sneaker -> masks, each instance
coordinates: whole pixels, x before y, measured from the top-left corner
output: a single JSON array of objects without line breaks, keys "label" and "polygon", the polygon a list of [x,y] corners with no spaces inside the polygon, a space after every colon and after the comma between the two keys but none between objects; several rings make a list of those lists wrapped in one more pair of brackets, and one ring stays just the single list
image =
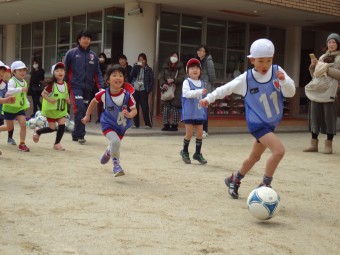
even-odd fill
[{"label": "sneaker", "polygon": [[86,143],[86,140],[83,138],[78,138],[78,143],[83,145],[84,144]]},{"label": "sneaker", "polygon": [[262,182],[258,187],[262,187],[263,186],[271,188],[273,187],[271,185],[267,185]]},{"label": "sneaker", "polygon": [[232,198],[237,199],[238,199],[239,195],[238,194],[238,190],[240,186],[241,182],[239,181],[235,183],[233,180],[233,173],[231,176],[226,178],[225,180],[225,184],[226,184],[228,188],[228,192]]},{"label": "sneaker", "polygon": [[20,144],[18,148],[19,148],[19,150],[24,152],[28,152],[31,150],[24,144]]},{"label": "sneaker", "polygon": [[15,145],[16,145],[16,143],[14,139],[12,138],[8,138],[8,144]]},{"label": "sneaker", "polygon": [[75,137],[72,137],[72,141],[78,141],[79,139]]},{"label": "sneaker", "polygon": [[103,154],[100,161],[101,164],[105,164],[109,161],[111,156],[110,154],[110,150],[107,148]]},{"label": "sneaker", "polygon": [[190,157],[188,152],[184,152],[182,149],[180,152],[181,157],[182,155],[182,160],[187,164],[191,164],[191,162]]},{"label": "sneaker", "polygon": [[146,126],[145,129],[152,129],[152,126]]},{"label": "sneaker", "polygon": [[206,164],[207,162],[204,158],[202,154],[196,154],[196,152],[193,156],[194,161],[195,160],[199,160],[197,161],[201,164]]},{"label": "sneaker", "polygon": [[133,124],[132,129],[138,129],[140,127],[135,125],[134,125]]},{"label": "sneaker", "polygon": [[114,164],[113,170],[114,176],[115,177],[117,177],[125,175],[124,171],[120,165],[118,161],[114,161],[113,165]]},{"label": "sneaker", "polygon": [[203,131],[203,135],[202,136],[203,138],[207,138],[208,137],[208,133],[205,131]]},{"label": "sneaker", "polygon": [[36,127],[34,130],[33,137],[33,141],[36,143],[40,142],[39,141],[40,135],[37,134],[37,132],[39,129],[39,127]]},{"label": "sneaker", "polygon": [[59,151],[65,151],[65,147],[64,149],[60,143],[58,144],[54,144],[53,149]]}]

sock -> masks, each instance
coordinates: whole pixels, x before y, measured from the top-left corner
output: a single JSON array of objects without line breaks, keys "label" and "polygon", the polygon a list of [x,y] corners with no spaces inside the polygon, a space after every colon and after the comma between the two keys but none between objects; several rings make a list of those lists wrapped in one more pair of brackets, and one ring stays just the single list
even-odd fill
[{"label": "sock", "polygon": [[14,129],[10,131],[8,131],[8,139],[13,138]]},{"label": "sock", "polygon": [[202,140],[203,139],[197,139],[196,137],[196,149],[195,154],[199,155],[200,153],[201,155]]},{"label": "sock", "polygon": [[40,136],[42,134],[47,133],[51,133],[55,131],[56,130],[54,130],[49,127],[45,127],[43,128],[42,128],[38,130],[37,131],[36,133]]},{"label": "sock", "polygon": [[110,141],[110,152],[111,158],[115,159],[113,160],[118,160],[119,163],[120,154],[120,150],[121,140],[117,134],[118,133],[116,133],[112,131],[106,134],[106,138]]},{"label": "sock", "polygon": [[328,134],[327,132],[327,140],[328,140],[332,141],[334,136],[333,134]]},{"label": "sock", "polygon": [[318,134],[314,133],[312,133],[312,139],[318,139]]},{"label": "sock", "polygon": [[264,175],[263,178],[263,183],[268,186],[269,185],[270,187],[273,177],[268,177]]},{"label": "sock", "polygon": [[183,152],[187,152],[188,154],[188,149],[190,141],[191,140],[188,140],[184,139],[183,142]]},{"label": "sock", "polygon": [[59,144],[64,134],[65,130],[65,124],[61,125],[59,125],[58,128],[56,136],[55,144]]},{"label": "sock", "polygon": [[234,176],[234,178],[233,182],[241,181],[244,177],[244,175],[241,175],[239,170],[236,172],[235,172],[233,176]]}]

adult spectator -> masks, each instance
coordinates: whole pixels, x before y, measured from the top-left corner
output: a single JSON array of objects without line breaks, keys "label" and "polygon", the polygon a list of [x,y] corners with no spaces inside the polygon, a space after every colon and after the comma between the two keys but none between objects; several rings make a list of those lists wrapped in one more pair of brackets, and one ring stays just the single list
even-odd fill
[{"label": "adult spectator", "polygon": [[[216,79],[214,64],[212,57],[209,53],[209,50],[207,45],[202,44],[198,46],[197,50],[197,54],[199,61],[200,59],[202,69],[202,73],[200,79],[204,81],[205,82],[208,93],[212,92],[212,86]],[[208,135],[208,117],[207,115],[207,120],[204,122],[203,127],[203,137],[207,137]]]},{"label": "adult spectator", "polygon": [[125,72],[125,82],[131,83],[132,82],[131,77],[130,75],[132,70],[132,66],[128,64],[127,57],[123,54],[119,56],[119,62],[120,66],[124,68]]},{"label": "adult spectator", "polygon": [[[163,108],[163,122],[164,126],[161,131],[178,131],[179,113],[181,106],[181,99],[182,87],[186,74],[184,70],[183,65],[179,60],[179,56],[177,52],[172,52],[163,65],[162,64],[161,71],[159,77],[160,86],[162,91],[166,90],[171,86],[175,86],[175,91],[174,93],[175,97],[171,100],[165,101],[161,101]],[[170,116],[172,112],[172,123],[170,127]]]},{"label": "adult spectator", "polygon": [[[330,154],[333,152],[332,145],[333,138],[336,133],[337,120],[336,101],[335,101],[337,89],[332,90],[332,94],[329,94],[327,99],[323,96],[325,89],[319,90],[319,95],[315,101],[310,101],[309,118],[309,129],[312,138],[310,147],[304,150],[304,152],[318,152],[318,136],[320,132],[327,135],[327,139],[325,141],[325,148],[323,153]],[[332,62],[331,66],[327,67],[326,75],[340,82],[340,36],[335,33],[331,33],[326,40],[327,46],[327,50],[319,59],[320,62]],[[313,77],[316,65],[318,62],[317,58],[311,58],[311,64],[309,68],[310,73]],[[324,88],[330,85],[325,84]],[[331,87],[326,90],[333,89]]]},{"label": "adult spectator", "polygon": [[144,122],[147,130],[152,128],[152,119],[151,114],[149,109],[148,96],[152,90],[153,86],[153,71],[151,67],[147,63],[147,57],[145,53],[140,53],[138,57],[137,62],[133,67],[131,73],[131,84],[135,87],[135,91],[133,95],[136,102],[137,114],[134,118],[134,128],[140,128],[139,115],[139,105],[141,106],[143,115]]},{"label": "adult spectator", "polygon": [[40,62],[36,61],[35,59],[32,63],[32,69],[30,73],[30,79],[28,93],[32,98],[33,104],[33,114],[30,116],[33,117],[38,110],[41,110],[42,106],[42,104],[40,100],[41,98],[41,94],[44,88],[45,71],[42,68]]},{"label": "adult spectator", "polygon": [[100,69],[99,60],[95,52],[90,49],[92,35],[90,31],[82,29],[78,33],[76,38],[77,46],[66,53],[65,58],[66,75],[65,79],[68,84],[70,92],[71,100],[73,102],[74,118],[75,125],[74,130],[72,133],[72,140],[77,141],[82,144],[86,143],[85,136],[85,125],[80,121],[85,115],[88,103],[95,86],[99,90],[100,88],[104,88],[104,84],[102,74]]}]

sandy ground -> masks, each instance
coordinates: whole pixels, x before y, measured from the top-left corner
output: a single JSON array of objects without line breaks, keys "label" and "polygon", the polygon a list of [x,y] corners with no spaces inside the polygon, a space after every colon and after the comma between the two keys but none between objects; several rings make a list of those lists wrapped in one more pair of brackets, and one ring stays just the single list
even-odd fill
[{"label": "sandy ground", "polygon": [[[6,143],[7,133],[1,133],[0,146],[3,154],[0,158],[0,255],[33,254],[80,255],[115,254],[189,254],[339,254],[340,244],[339,184],[340,180],[340,140],[335,136],[334,155],[326,155],[319,153],[303,153],[302,149],[309,143],[309,134],[303,133],[279,134],[285,144],[287,152],[276,173],[273,186],[281,197],[280,210],[276,217],[268,221],[259,221],[252,217],[247,210],[246,201],[248,194],[260,183],[268,151],[241,184],[239,200],[230,199],[224,184],[224,177],[237,169],[250,150],[252,139],[249,134],[229,135],[211,135],[203,142],[203,152],[209,164],[203,166],[196,163],[185,165],[179,157],[183,136],[124,137],[121,148],[121,163],[126,172],[125,177],[113,178],[111,162],[106,165],[99,165],[99,159],[107,144],[106,138],[100,135],[87,135],[87,144],[82,146],[72,140],[67,132],[62,142],[68,151],[58,153],[51,148],[56,134],[43,135],[37,145],[32,142],[32,130],[28,129],[27,145],[32,149],[29,153],[18,152],[17,147]],[[194,151],[194,141],[190,146],[190,153]],[[18,141],[18,131],[14,135]]]}]

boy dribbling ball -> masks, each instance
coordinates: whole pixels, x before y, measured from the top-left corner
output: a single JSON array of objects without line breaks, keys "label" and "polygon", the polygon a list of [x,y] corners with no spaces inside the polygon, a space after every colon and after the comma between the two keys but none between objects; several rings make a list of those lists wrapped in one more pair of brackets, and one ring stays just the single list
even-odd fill
[{"label": "boy dribbling ball", "polygon": [[279,124],[282,119],[283,113],[283,97],[293,97],[295,93],[295,86],[294,82],[286,73],[282,68],[277,65],[273,65],[274,49],[273,43],[267,39],[258,39],[251,45],[249,59],[254,68],[248,70],[230,82],[218,88],[199,103],[203,106],[206,107],[217,99],[221,99],[228,95],[235,93],[244,97],[247,126],[250,133],[255,139],[250,155],[243,163],[240,169],[225,179],[225,183],[232,198],[239,198],[238,190],[242,180],[260,158],[267,148],[271,150],[271,155],[267,161],[264,173],[263,179],[259,186],[266,186],[271,187],[271,184],[275,170],[285,154],[285,149],[281,141],[274,133],[275,127]]}]

